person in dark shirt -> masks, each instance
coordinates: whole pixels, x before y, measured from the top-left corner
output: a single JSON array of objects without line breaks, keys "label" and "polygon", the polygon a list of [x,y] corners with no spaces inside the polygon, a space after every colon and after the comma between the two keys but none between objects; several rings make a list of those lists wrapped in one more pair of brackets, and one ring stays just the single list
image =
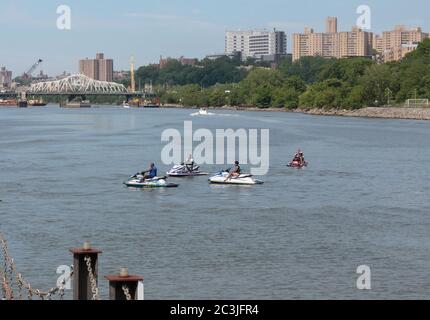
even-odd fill
[{"label": "person in dark shirt", "polygon": [[150,179],[152,179],[157,176],[157,171],[158,171],[153,162],[152,164],[151,162],[150,167],[147,171],[142,172],[143,178],[143,180]]},{"label": "person in dark shirt", "polygon": [[241,173],[241,169],[239,163],[239,161],[235,161],[235,166],[230,170],[229,175],[226,179],[225,181],[229,180],[229,179],[238,177]]}]

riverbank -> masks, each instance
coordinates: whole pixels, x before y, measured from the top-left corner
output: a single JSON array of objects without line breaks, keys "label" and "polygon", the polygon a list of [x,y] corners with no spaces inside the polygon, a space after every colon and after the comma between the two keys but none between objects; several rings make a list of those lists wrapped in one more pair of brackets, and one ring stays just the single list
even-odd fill
[{"label": "riverbank", "polygon": [[[310,115],[333,116],[353,117],[372,118],[397,119],[416,120],[430,120],[430,108],[415,108],[393,107],[368,107],[354,110],[338,109],[324,109],[320,108],[306,109],[303,108],[292,110],[277,108],[238,107],[234,106],[224,106],[222,107],[210,107],[207,109],[216,110],[250,111],[279,112],[289,112],[306,114]],[[163,108],[193,108],[191,107],[185,107],[181,105],[164,105]]]},{"label": "riverbank", "polygon": [[343,110],[333,109],[329,110],[321,109],[310,109],[306,110],[300,109],[293,111],[296,112],[312,115],[333,116],[355,117],[372,118],[397,119],[422,120],[430,120],[430,108],[415,108],[393,107],[367,107],[362,109],[350,110]]}]

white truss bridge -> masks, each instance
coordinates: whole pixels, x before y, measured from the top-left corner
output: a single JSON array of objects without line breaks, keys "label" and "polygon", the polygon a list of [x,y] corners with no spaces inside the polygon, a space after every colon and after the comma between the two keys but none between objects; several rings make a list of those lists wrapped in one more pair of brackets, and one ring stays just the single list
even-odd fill
[{"label": "white truss bridge", "polygon": [[109,82],[94,80],[82,74],[75,74],[77,75],[72,75],[63,79],[54,81],[48,81],[36,83],[31,85],[27,93],[29,94],[50,95],[128,95],[130,94],[124,85],[112,82]]}]

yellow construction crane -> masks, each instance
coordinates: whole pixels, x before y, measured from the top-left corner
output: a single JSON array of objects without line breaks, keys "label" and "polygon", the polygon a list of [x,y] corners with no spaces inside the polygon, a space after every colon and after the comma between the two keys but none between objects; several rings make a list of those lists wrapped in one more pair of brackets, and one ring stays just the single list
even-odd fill
[{"label": "yellow construction crane", "polygon": [[135,64],[135,59],[133,55],[130,58],[130,66],[131,84],[131,92],[134,93],[135,93],[136,89],[135,82],[135,76],[134,72]]}]

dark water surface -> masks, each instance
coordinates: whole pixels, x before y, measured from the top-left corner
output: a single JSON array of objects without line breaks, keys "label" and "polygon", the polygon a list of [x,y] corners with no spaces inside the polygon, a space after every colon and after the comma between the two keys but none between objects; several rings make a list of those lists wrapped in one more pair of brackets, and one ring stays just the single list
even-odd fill
[{"label": "dark water surface", "polygon": [[[299,298],[323,299],[358,298],[430,298],[430,219],[429,188],[430,122],[305,116],[301,114],[249,112],[216,112],[223,115],[201,118],[190,118],[191,110],[130,110],[109,107],[84,110],[67,110],[53,107],[25,109],[0,108],[0,229],[9,241],[10,250],[21,272],[35,287],[50,288],[55,284],[57,266],[73,263],[68,248],[79,246],[87,239],[102,250],[99,274],[117,273],[121,266],[128,266],[131,273],[144,275],[146,299],[276,299]],[[184,120],[193,120],[194,128],[270,128],[270,174],[263,177],[265,185],[253,187],[210,186],[205,176],[181,181],[178,189],[137,191],[124,188],[121,184],[129,175],[142,169],[154,159],[162,173],[168,170],[160,161],[162,131],[167,128],[182,129]],[[363,292],[356,289],[356,267],[364,264],[372,267],[372,291]],[[311,166],[301,172],[284,166],[299,145],[304,149]],[[107,282],[101,278],[101,297],[107,297]],[[212,172],[220,167],[204,166],[205,170]]]}]

